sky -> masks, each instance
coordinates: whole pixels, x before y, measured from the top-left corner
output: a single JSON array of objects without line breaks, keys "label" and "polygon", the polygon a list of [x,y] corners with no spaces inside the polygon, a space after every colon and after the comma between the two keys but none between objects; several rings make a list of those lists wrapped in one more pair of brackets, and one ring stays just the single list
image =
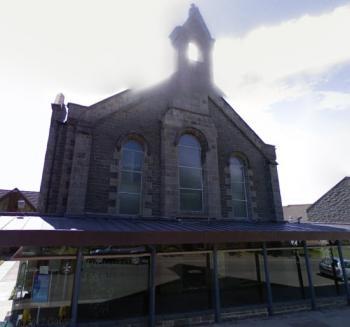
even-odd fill
[{"label": "sky", "polygon": [[[232,106],[265,142],[276,146],[280,185],[283,204],[312,203],[345,176],[350,176],[350,44],[349,40],[350,22],[350,1],[324,0],[196,0],[197,4],[216,43],[213,54],[214,80]],[[127,88],[140,88],[154,84],[168,77],[175,70],[174,53],[168,36],[176,25],[180,25],[186,20],[191,0],[131,0],[127,1],[109,0],[100,1],[82,0],[0,0],[0,143],[1,147],[0,168],[0,188],[11,189],[15,187],[24,190],[39,190],[51,115],[51,104],[61,91],[68,102],[90,105]]]}]

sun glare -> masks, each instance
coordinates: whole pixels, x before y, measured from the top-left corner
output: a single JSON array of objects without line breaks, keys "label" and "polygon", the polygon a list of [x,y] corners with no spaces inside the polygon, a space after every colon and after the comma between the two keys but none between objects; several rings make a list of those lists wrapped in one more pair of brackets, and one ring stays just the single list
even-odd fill
[{"label": "sun glare", "polygon": [[190,42],[188,46],[188,59],[191,61],[200,61],[200,53],[198,48],[197,45],[191,42]]}]

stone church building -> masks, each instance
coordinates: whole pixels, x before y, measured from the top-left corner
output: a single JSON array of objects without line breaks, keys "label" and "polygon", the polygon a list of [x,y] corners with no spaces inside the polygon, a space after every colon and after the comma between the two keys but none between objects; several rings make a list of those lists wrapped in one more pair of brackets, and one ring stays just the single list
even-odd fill
[{"label": "stone church building", "polygon": [[[175,71],[167,80],[156,86],[141,90],[126,90],[90,106],[66,103],[62,94],[58,96],[52,106],[52,115],[39,199],[39,214],[0,215],[0,247],[18,247],[11,259],[19,262],[17,282],[11,296],[13,303],[8,319],[14,324],[45,326],[168,326],[212,323],[243,316],[265,316],[287,311],[313,309],[329,305],[350,303],[347,275],[350,253],[348,228],[313,224],[284,223],[278,177],[275,147],[265,143],[225,100],[221,92],[213,83],[213,66],[212,55],[214,41],[197,7],[192,5],[186,22],[172,31],[170,39],[177,56]],[[197,61],[189,60],[188,53],[189,44],[195,44],[199,53]]]},{"label": "stone church building", "polygon": [[[127,90],[87,107],[72,103],[64,104],[61,96],[52,106],[53,113],[42,181],[40,205],[41,212],[72,215],[95,214],[107,214],[111,216],[121,216],[185,218],[233,219],[243,221],[279,221],[283,219],[274,146],[264,143],[225,100],[213,83],[212,72],[212,51],[215,41],[208,30],[198,9],[192,5],[187,21],[173,30],[170,39],[177,55],[176,71],[168,80],[154,87],[141,91]],[[188,47],[191,42],[197,45],[199,52],[199,61],[191,61],[188,57]]]}]

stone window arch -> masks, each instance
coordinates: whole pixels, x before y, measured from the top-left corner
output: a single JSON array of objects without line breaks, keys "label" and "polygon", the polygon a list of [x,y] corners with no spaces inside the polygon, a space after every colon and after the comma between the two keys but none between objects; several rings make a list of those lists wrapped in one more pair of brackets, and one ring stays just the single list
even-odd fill
[{"label": "stone window arch", "polygon": [[[150,216],[153,214],[153,189],[152,184],[153,176],[152,165],[153,159],[150,144],[144,136],[135,132],[122,135],[118,138],[115,146],[110,167],[109,190],[108,209],[108,213],[112,215]],[[125,162],[129,153],[133,151],[140,153],[131,156],[138,157],[142,157],[142,166],[138,165],[126,167]],[[139,198],[139,205],[136,205],[133,211],[126,211],[124,206],[126,197],[131,201],[133,197],[136,204],[137,195]],[[133,185],[125,184],[126,178],[134,178],[134,189],[131,193],[127,188]],[[127,196],[128,192],[131,195]]]},{"label": "stone window arch", "polygon": [[200,145],[201,149],[201,159],[203,164],[205,163],[206,155],[209,149],[209,145],[206,137],[200,130],[190,127],[188,127],[180,130],[176,135],[175,142],[175,146],[178,146],[179,142],[183,135],[190,135],[194,137]]},{"label": "stone window arch", "polygon": [[150,147],[149,143],[146,140],[143,135],[140,134],[135,132],[131,132],[118,138],[116,146],[118,151],[121,151],[123,145],[127,142],[132,140],[140,144],[145,154],[150,155],[151,150]]},{"label": "stone window arch", "polygon": [[202,155],[202,148],[200,143],[194,135],[189,133],[183,133],[179,139],[177,148],[178,154],[179,189],[179,193],[180,211],[185,212],[203,212],[203,178]]},{"label": "stone window arch", "polygon": [[232,215],[234,218],[245,219],[249,217],[250,210],[249,205],[249,194],[248,171],[248,162],[242,155],[238,154],[234,154],[230,156],[229,163],[229,169],[231,193],[231,199]]}]

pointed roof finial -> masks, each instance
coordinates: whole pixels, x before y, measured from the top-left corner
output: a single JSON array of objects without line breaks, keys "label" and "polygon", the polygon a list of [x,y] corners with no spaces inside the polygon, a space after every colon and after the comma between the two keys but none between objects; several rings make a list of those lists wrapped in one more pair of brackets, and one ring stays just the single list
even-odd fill
[{"label": "pointed roof finial", "polygon": [[56,97],[55,98],[54,104],[63,105],[64,103],[65,98],[63,94],[62,93],[58,93]]},{"label": "pointed roof finial", "polygon": [[189,14],[190,16],[193,15],[199,11],[197,6],[193,3],[192,3],[189,10]]},{"label": "pointed roof finial", "polygon": [[194,20],[198,22],[209,38],[212,39],[211,35],[202,16],[198,7],[193,3],[192,3],[189,10],[189,16],[187,20],[187,22]]}]

